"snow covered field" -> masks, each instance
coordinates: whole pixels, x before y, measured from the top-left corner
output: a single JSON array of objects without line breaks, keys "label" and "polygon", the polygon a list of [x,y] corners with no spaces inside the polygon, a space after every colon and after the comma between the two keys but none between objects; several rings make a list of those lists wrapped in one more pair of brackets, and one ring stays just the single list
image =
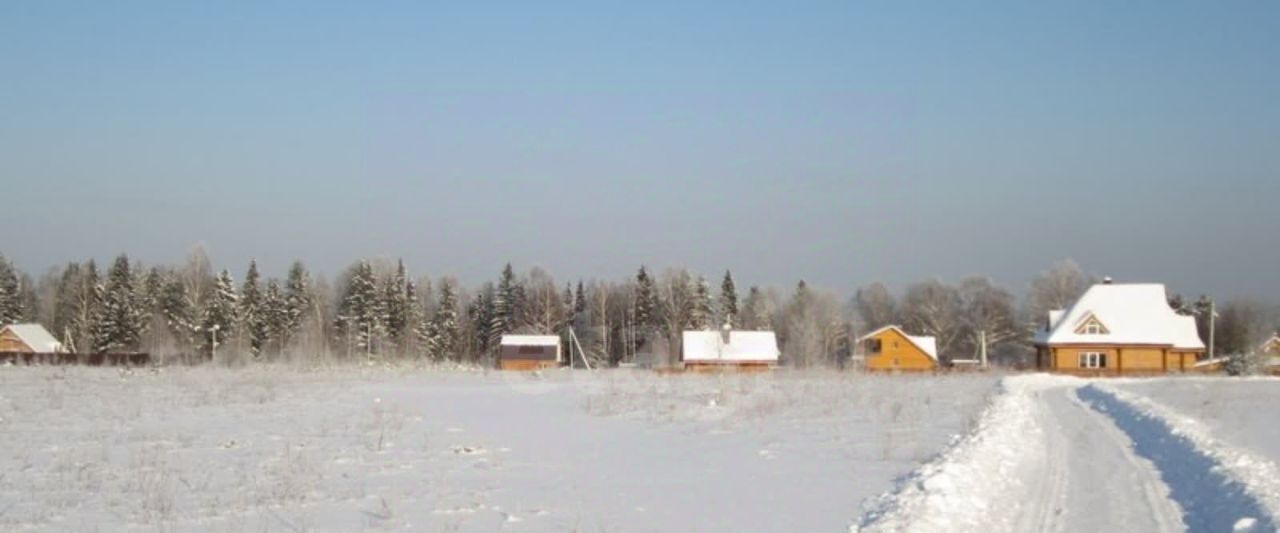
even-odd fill
[{"label": "snow covered field", "polygon": [[453,369],[350,367],[310,371],[262,367],[235,370],[204,368],[125,372],[112,369],[0,367],[0,531],[349,531],[370,530],[495,531],[910,531],[914,532],[1275,531],[1280,509],[1280,432],[1273,408],[1280,400],[1280,379],[1179,378],[1090,380],[1044,375],[871,376],[849,373],[780,371],[772,374],[663,376],[641,371],[490,373]]},{"label": "snow covered field", "polygon": [[1116,383],[1116,388],[1144,396],[1178,412],[1201,422],[1218,438],[1228,443],[1267,457],[1273,461],[1280,461],[1280,378],[1266,378],[1232,379],[1227,378],[1206,377],[1202,378],[1134,380]]},{"label": "snow covered field", "polygon": [[857,521],[867,503],[977,424],[998,380],[993,376],[905,377],[790,372],[758,375],[660,376],[641,371],[551,372],[542,376],[401,368],[345,368],[325,370],[181,368],[125,373],[112,369],[0,367],[0,531],[348,531],[371,530],[479,531],[834,531]]}]

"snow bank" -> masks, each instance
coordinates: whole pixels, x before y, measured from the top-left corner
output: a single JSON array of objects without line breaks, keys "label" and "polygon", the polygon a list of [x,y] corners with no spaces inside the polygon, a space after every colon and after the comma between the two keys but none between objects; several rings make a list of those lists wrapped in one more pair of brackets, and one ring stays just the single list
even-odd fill
[{"label": "snow bank", "polygon": [[1198,451],[1217,465],[1215,469],[1223,471],[1233,480],[1239,483],[1264,509],[1270,516],[1270,523],[1280,522],[1280,467],[1267,457],[1226,443],[1215,437],[1212,430],[1203,422],[1148,398],[1107,385],[1095,384],[1094,387],[1133,407],[1142,415],[1156,419],[1164,425],[1173,436],[1185,439]]},{"label": "snow bank", "polygon": [[849,531],[859,532],[902,531],[920,532],[1015,531],[1018,512],[999,508],[1000,502],[1016,502],[1024,496],[1026,473],[1036,468],[1037,456],[1027,451],[1044,449],[1045,433],[1037,415],[1040,408],[1035,394],[1046,389],[1081,384],[1078,378],[1038,374],[1005,378],[1001,383],[1002,393],[994,398],[983,414],[975,429],[933,460],[904,479],[895,491],[881,497]]}]

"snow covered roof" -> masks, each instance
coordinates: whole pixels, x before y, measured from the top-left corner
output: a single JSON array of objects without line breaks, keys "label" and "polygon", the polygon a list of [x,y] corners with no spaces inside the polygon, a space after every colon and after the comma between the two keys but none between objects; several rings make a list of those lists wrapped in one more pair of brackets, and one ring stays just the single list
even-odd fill
[{"label": "snow covered roof", "polygon": [[688,362],[756,362],[777,363],[779,356],[775,332],[769,331],[740,331],[734,330],[729,332],[729,343],[723,343],[722,331],[684,331],[682,337],[683,345],[683,361]]},{"label": "snow covered roof", "polygon": [[[1161,284],[1104,284],[1093,285],[1068,310],[1050,311],[1046,328],[1038,330],[1035,341],[1039,344],[1131,344],[1169,346],[1182,349],[1203,350],[1204,344],[1198,333],[1194,317],[1178,314],[1169,306],[1165,286]],[[1095,322],[1098,326],[1092,334],[1085,326]]]},{"label": "snow covered roof", "polygon": [[904,337],[932,359],[938,361],[936,338],[932,336],[918,336],[907,334],[901,327],[894,325],[889,325],[880,328],[860,337],[858,343],[874,337],[888,330],[894,330]]},{"label": "snow covered roof", "polygon": [[13,332],[21,341],[37,353],[50,353],[62,351],[62,344],[45,329],[42,325],[32,323],[30,324],[14,324],[6,326],[2,329]]},{"label": "snow covered roof", "polygon": [[561,340],[559,336],[553,335],[502,335],[500,344],[506,346],[559,346]]}]

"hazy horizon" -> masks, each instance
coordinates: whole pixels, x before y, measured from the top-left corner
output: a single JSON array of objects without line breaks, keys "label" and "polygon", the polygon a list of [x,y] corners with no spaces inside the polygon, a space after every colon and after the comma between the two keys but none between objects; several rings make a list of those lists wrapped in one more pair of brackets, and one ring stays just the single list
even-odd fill
[{"label": "hazy horizon", "polygon": [[33,277],[67,261],[128,255],[149,264],[179,264],[192,245],[203,242],[214,265],[241,277],[250,258],[278,277],[295,258],[332,279],[359,257],[404,258],[415,274],[454,275],[468,285],[495,278],[504,263],[549,270],[559,282],[629,277],[639,267],[685,266],[714,279],[730,268],[741,283],[788,288],[800,279],[848,295],[860,284],[986,275],[1021,293],[1031,276],[1069,257],[1090,273],[1128,281],[1164,282],[1179,293],[1278,299],[1280,173],[1280,4],[1161,3],[967,6],[741,4],[731,8],[660,3],[602,7],[588,4],[467,6],[296,4],[184,5],[157,3],[27,3],[0,5],[0,176],[6,191],[0,252]]}]

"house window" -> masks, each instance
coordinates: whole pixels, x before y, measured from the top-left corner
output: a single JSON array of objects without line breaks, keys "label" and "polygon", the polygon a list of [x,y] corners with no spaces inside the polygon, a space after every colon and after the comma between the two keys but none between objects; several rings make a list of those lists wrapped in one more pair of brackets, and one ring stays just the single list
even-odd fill
[{"label": "house window", "polygon": [[880,339],[869,339],[866,344],[866,347],[869,353],[874,354],[879,354],[882,348]]},{"label": "house window", "polygon": [[1079,354],[1079,367],[1084,368],[1091,369],[1106,368],[1106,354],[1099,352],[1084,352]]},{"label": "house window", "polygon": [[1094,316],[1090,315],[1076,330],[1076,334],[1093,335],[1105,335],[1110,333],[1105,326]]},{"label": "house window", "polygon": [[527,345],[522,345],[517,348],[517,353],[521,355],[539,355],[549,350],[543,346]]}]

